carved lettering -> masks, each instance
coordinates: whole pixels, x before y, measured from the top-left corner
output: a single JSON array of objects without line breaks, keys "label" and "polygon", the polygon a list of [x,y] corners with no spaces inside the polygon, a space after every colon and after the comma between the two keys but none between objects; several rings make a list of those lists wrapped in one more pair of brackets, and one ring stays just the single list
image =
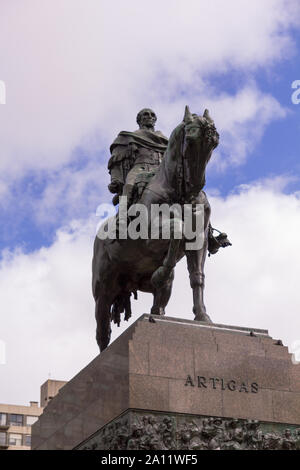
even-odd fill
[{"label": "carved lettering", "polygon": [[[203,388],[207,389],[209,388],[215,390],[221,390],[223,391],[228,390],[232,392],[236,391],[242,393],[258,393],[259,389],[259,385],[255,382],[248,384],[246,381],[240,382],[236,380],[227,380],[223,378],[216,377],[212,377],[208,378],[204,376],[197,376],[197,384],[198,388]],[[192,378],[189,374],[185,382],[185,386],[190,386],[194,387],[195,385]]]},{"label": "carved lettering", "polygon": [[194,384],[192,379],[190,375],[188,375],[186,380],[185,385],[186,386],[190,385],[190,386],[194,387]]},{"label": "carved lettering", "polygon": [[227,385],[228,389],[231,391],[235,391],[236,389],[236,382],[233,380],[232,380],[228,382]]},{"label": "carved lettering", "polygon": [[207,388],[206,379],[205,377],[199,376],[198,377],[198,387],[200,388],[202,387]]},{"label": "carved lettering", "polygon": [[224,379],[221,379],[221,386],[222,390],[226,390],[226,388],[224,384]]},{"label": "carved lettering", "polygon": [[244,392],[248,393],[248,390],[246,384],[243,382],[240,387],[239,392]]},{"label": "carved lettering", "polygon": [[211,381],[213,385],[213,389],[216,389],[216,382],[219,382],[219,379],[217,378],[210,378],[209,380]]}]

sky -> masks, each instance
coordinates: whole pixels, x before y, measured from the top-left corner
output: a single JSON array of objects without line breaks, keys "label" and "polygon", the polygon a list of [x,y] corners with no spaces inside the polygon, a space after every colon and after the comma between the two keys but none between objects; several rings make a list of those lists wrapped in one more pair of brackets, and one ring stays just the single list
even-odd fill
[{"label": "sky", "polygon": [[[98,354],[95,338],[94,302],[91,291],[91,265],[93,241],[100,218],[98,204],[110,204],[108,162],[110,145],[120,130],[136,130],[136,113],[143,107],[153,107],[158,117],[156,128],[168,135],[182,120],[186,103],[194,113],[202,114],[208,108],[220,135],[220,142],[207,168],[206,189],[211,205],[213,226],[227,233],[233,246],[207,259],[205,299],[207,311],[215,323],[267,329],[272,337],[281,340],[300,362],[300,261],[299,244],[300,222],[300,164],[299,155],[300,95],[291,85],[300,78],[300,3],[296,0],[211,0],[170,0],[146,2],[142,0],[43,0],[0,0],[0,93],[5,88],[5,103],[0,102],[0,403],[28,404],[29,400],[39,400],[39,386],[47,379],[69,380]],[[167,308],[168,316],[192,319],[192,296],[184,259],[176,268],[173,293]],[[151,294],[141,294],[133,304],[133,316],[129,324],[151,308]],[[120,328],[113,326],[114,339],[129,325],[123,322]]]}]

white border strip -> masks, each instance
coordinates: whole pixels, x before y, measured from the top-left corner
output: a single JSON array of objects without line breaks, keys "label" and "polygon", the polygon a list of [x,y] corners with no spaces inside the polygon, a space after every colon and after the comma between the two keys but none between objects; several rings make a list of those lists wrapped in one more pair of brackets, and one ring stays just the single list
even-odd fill
[{"label": "white border strip", "polygon": [[[239,329],[239,327],[235,327],[229,328],[225,326],[221,327],[222,326],[199,324],[196,323],[194,324],[189,323],[176,321],[168,319],[168,320],[159,319],[155,316],[155,322],[162,322],[169,323],[167,322],[178,324],[185,325],[193,327],[205,328],[219,330],[230,331],[242,333],[246,334],[251,332],[252,330],[256,336],[259,336],[270,337],[268,333],[259,332],[254,329],[248,328],[250,329]],[[150,318],[150,314],[149,316],[145,318],[145,320]]]}]

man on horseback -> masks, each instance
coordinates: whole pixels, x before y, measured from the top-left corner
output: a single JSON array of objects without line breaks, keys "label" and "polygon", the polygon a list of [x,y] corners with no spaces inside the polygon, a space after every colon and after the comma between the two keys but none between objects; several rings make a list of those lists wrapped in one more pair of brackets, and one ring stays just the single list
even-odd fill
[{"label": "man on horseback", "polygon": [[[221,233],[215,238],[210,223],[211,209],[204,190],[206,166],[219,141],[219,135],[207,109],[203,115],[192,114],[187,106],[185,110],[184,118],[172,132],[169,140],[160,132],[155,130],[156,114],[150,109],[142,109],[137,116],[139,129],[133,132],[121,131],[111,146],[111,156],[108,166],[111,176],[110,191],[115,194],[114,203],[118,204],[119,195],[127,196],[129,205],[138,201],[143,207],[148,217],[147,228],[152,230],[151,213],[153,206],[167,205],[170,210],[175,204],[181,208],[186,205],[196,209],[188,212],[191,226],[196,219],[198,209],[203,215],[203,225],[195,237],[202,235],[204,240],[201,246],[188,248],[185,239],[175,236],[175,224],[188,224],[188,220],[182,220],[182,212],[169,218],[170,229],[168,237],[155,237],[150,230],[151,237],[120,237],[108,239],[96,236],[94,245],[93,268],[93,294],[95,301],[95,313],[97,324],[96,338],[101,351],[105,349],[109,343],[111,334],[111,321],[120,324],[121,313],[127,321],[131,315],[130,296],[138,291],[147,292],[153,294],[153,304],[150,315],[164,315],[171,294],[175,266],[185,255],[193,294],[193,312],[196,321],[212,322],[206,311],[203,297],[204,285],[204,265],[207,252],[216,253],[219,248],[230,245],[226,235]],[[159,213],[155,220],[162,227],[162,218]],[[137,222],[131,219],[130,223]]]},{"label": "man on horseback", "polygon": [[133,202],[134,196],[134,187],[136,183],[140,193],[152,177],[157,171],[161,162],[169,140],[159,131],[155,131],[155,125],[157,118],[155,112],[148,108],[143,108],[137,115],[136,119],[140,129],[133,132],[121,131],[110,147],[111,157],[108,163],[108,167],[111,177],[111,182],[108,187],[110,191],[115,195],[113,199],[114,206],[118,203],[118,199],[120,195],[127,196],[129,205]]},{"label": "man on horseback", "polygon": [[[169,140],[159,131],[155,131],[155,125],[157,117],[154,111],[148,108],[143,108],[137,115],[136,119],[139,129],[133,132],[121,131],[110,147],[111,157],[108,163],[108,167],[111,178],[111,182],[108,187],[111,193],[115,194],[112,204],[117,205],[119,200],[120,195],[127,197],[128,207],[139,198],[143,190],[150,180],[156,173],[161,162]],[[215,237],[213,233],[214,229],[210,226],[208,233],[208,250],[210,254],[214,254],[218,251],[220,247],[225,247],[229,245],[226,234],[221,234]]]}]

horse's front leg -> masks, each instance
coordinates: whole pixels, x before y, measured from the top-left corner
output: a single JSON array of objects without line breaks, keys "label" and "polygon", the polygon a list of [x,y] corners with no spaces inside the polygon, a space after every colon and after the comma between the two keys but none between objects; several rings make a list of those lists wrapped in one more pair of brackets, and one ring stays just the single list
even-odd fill
[{"label": "horse's front leg", "polygon": [[[190,283],[193,293],[193,312],[197,321],[202,321],[212,323],[211,318],[207,315],[204,300],[204,287],[205,283],[204,266],[208,248],[208,236],[210,213],[211,213],[210,206],[204,191],[201,191],[194,202],[194,204],[200,204],[200,208],[193,204],[193,216],[199,215],[199,214],[203,216],[202,223],[196,230],[201,231],[203,230],[203,244],[201,248],[189,249],[187,248],[194,248],[186,245],[185,253],[187,260],[187,265],[190,279]],[[197,217],[194,221],[197,228],[197,219]]]},{"label": "horse's front leg", "polygon": [[153,305],[151,309],[151,314],[154,315],[165,315],[165,308],[170,298],[171,294],[174,276],[174,270],[172,270],[172,272],[168,279],[164,284],[163,286],[156,289],[154,293],[154,298]]},{"label": "horse's front leg", "polygon": [[151,282],[155,289],[159,289],[165,285],[170,279],[173,281],[173,270],[176,265],[179,247],[181,242],[181,238],[175,238],[175,233],[182,232],[182,223],[181,219],[170,219],[170,240],[167,254],[164,259],[162,265],[152,274]]},{"label": "horse's front leg", "polygon": [[195,315],[195,320],[199,321],[203,321],[208,323],[212,323],[211,319],[207,314],[203,295],[205,282],[204,267],[205,260],[207,251],[207,241],[205,240],[203,247],[199,250],[186,250],[186,255],[191,287],[193,291],[193,312]]}]

